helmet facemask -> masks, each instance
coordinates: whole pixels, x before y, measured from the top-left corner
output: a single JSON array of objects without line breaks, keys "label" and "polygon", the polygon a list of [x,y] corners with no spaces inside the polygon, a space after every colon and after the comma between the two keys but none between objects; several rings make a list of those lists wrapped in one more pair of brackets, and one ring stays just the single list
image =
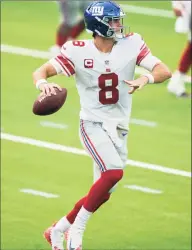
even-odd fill
[{"label": "helmet facemask", "polygon": [[123,14],[119,17],[120,16],[115,17],[111,17],[105,16],[103,18],[103,22],[109,27],[107,33],[107,37],[109,38],[113,38],[120,39],[125,37],[126,33],[126,28],[123,24],[123,21],[125,14]]}]

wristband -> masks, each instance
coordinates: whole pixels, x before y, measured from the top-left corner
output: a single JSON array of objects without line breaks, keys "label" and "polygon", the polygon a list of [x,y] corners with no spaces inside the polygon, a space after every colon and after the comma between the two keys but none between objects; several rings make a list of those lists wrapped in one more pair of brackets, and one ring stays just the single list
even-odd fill
[{"label": "wristband", "polygon": [[36,88],[39,89],[39,87],[41,84],[45,84],[49,83],[45,80],[47,79],[40,79],[38,80],[37,80],[36,84]]},{"label": "wristband", "polygon": [[141,75],[147,77],[148,79],[148,83],[153,84],[154,82],[154,78],[152,74],[143,74],[145,75]]}]

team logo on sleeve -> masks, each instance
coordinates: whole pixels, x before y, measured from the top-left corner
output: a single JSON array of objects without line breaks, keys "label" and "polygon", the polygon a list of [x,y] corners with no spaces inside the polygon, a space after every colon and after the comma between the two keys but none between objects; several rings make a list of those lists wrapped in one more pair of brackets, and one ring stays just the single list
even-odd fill
[{"label": "team logo on sleeve", "polygon": [[84,67],[87,68],[93,68],[93,59],[84,59]]}]

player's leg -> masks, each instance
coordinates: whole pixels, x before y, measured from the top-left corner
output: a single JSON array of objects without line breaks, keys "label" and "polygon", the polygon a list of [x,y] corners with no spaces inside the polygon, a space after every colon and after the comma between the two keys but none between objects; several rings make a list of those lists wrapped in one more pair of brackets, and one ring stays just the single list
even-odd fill
[{"label": "player's leg", "polygon": [[[63,243],[62,235],[64,234],[65,241],[67,242],[68,238],[68,230],[73,223],[77,215],[84,203],[87,197],[87,195],[86,195],[77,202],[76,203],[74,207],[67,215],[63,217],[57,222],[52,225],[52,226],[45,230],[44,235],[44,236],[51,246],[52,244],[53,247],[59,244],[60,248]],[[94,162],[93,165],[93,176],[94,184],[101,176],[101,172],[98,165]],[[115,190],[112,188],[109,193],[105,196],[103,198],[99,204],[95,207],[94,212],[97,211],[98,208],[110,198],[110,193]]]},{"label": "player's leg", "polygon": [[[51,226],[45,230],[44,235],[45,238],[48,242],[53,248],[56,247],[62,250],[63,244],[63,240],[65,240],[67,243],[68,235],[68,231],[70,227],[74,221],[78,213],[85,201],[86,197],[86,196],[82,198],[77,202],[76,203],[73,209],[66,215],[56,222]],[[64,234],[64,238],[63,237]]]},{"label": "player's leg", "polygon": [[[61,37],[61,42],[59,38],[58,40],[58,44],[61,43],[63,44],[64,38],[66,41],[66,38],[75,39],[84,31],[85,27],[84,18],[78,19],[78,12],[82,12],[80,13],[83,14],[89,3],[89,2],[81,0],[82,1],[75,2],[77,3],[72,2],[69,4],[67,5],[70,5],[69,8],[71,11],[69,11],[66,14],[65,11],[66,8],[64,8],[63,13],[64,11],[65,21],[61,25],[59,29],[60,34],[63,34],[59,37]],[[72,20],[72,16],[74,18],[75,16],[75,19]],[[70,12],[71,12],[71,16],[70,13]],[[72,3],[72,7],[71,5]],[[74,5],[75,3],[75,7]]]},{"label": "player's leg", "polygon": [[[69,228],[73,223],[79,211],[83,205],[87,196],[87,195],[83,197],[74,205],[74,207],[67,215],[63,217],[57,222],[53,224],[54,230],[57,230],[63,233],[69,229]],[[93,177],[94,183],[100,178],[101,174],[100,170],[98,166],[94,161],[93,163]],[[104,197],[102,204],[99,204],[99,206],[95,208],[95,209],[94,213],[99,207],[100,206],[109,199],[110,195],[109,193],[106,197]],[[51,228],[48,228],[48,232],[50,229]]]},{"label": "player's leg", "polygon": [[[82,207],[84,203],[87,196],[86,196],[82,198],[75,204],[75,205],[73,209],[65,216],[61,218],[58,222],[55,223],[44,232],[44,236],[48,242],[52,247],[59,247],[59,250],[61,249],[62,250],[64,248],[60,248],[63,246],[63,235],[64,233],[64,238],[67,244],[68,244],[68,231],[71,226],[73,223],[78,213]],[[108,193],[108,194],[104,196],[100,203],[96,206],[93,212],[97,211],[101,205],[108,201],[110,197],[110,193]]]},{"label": "player's leg", "polygon": [[[45,233],[45,235],[49,243],[50,242],[51,243],[50,233],[52,232],[52,243],[56,242],[58,247],[58,241],[62,242],[62,238],[61,236],[65,231],[65,238],[69,237],[68,236],[67,231],[71,225],[74,221],[78,213],[85,201],[87,197],[88,196],[85,196],[77,202],[72,210],[64,217],[59,220],[54,226],[47,229]],[[117,148],[117,150],[122,160],[124,166],[126,163],[127,155],[126,136],[127,132],[124,130],[120,130],[119,128],[118,133],[119,137],[122,141],[122,146],[121,148]],[[110,198],[110,194],[114,191],[117,185],[114,185],[98,204],[95,208],[93,212],[94,212],[104,203]],[[96,182],[101,176],[101,171],[98,165],[94,162],[93,170],[94,174],[94,182]],[[110,155],[111,154],[113,150],[109,149],[108,155]],[[107,135],[107,140],[109,139]],[[61,242],[60,245],[62,245]],[[111,140],[110,143],[111,145]],[[115,154],[116,156],[116,151]]]},{"label": "player's leg", "polygon": [[[79,211],[83,205],[87,197],[87,195],[86,195],[77,202],[76,203],[73,209],[65,216],[61,218],[58,222],[53,224],[54,230],[55,231],[57,230],[61,232],[62,233],[66,232],[70,227],[73,223]],[[101,174],[100,170],[98,166],[94,161],[93,163],[93,177],[94,183],[100,178]],[[110,193],[106,195],[101,203],[101,204],[97,205],[99,206],[95,208],[94,212],[104,203],[109,199],[110,195]]]},{"label": "player's leg", "polygon": [[[83,18],[79,20],[78,23],[77,23],[74,25],[73,26],[71,29],[69,34],[70,38],[75,39],[84,31],[85,27],[84,19]],[[83,14],[85,10],[89,4],[89,2],[81,0],[80,2],[79,0],[79,11]]]},{"label": "player's leg", "polygon": [[[106,172],[117,172],[115,171],[122,173],[123,163],[113,143],[107,133],[102,127],[102,123],[97,123],[86,121],[81,121],[80,130],[82,143],[87,151],[95,161],[94,168],[94,184],[93,186],[103,178],[103,176],[107,175]],[[116,180],[114,184],[112,180],[111,181],[110,185],[112,185],[111,188],[116,184]],[[85,201],[86,204],[87,202],[89,194],[89,192]],[[105,194],[109,194],[110,189],[109,188],[107,193]],[[99,202],[98,206],[101,203]],[[94,211],[94,209],[90,210]]]},{"label": "player's leg", "polygon": [[[72,225],[79,211],[85,202],[87,195],[86,195],[77,202],[74,207],[66,216],[67,221]],[[98,166],[94,161],[93,163],[93,181],[94,183],[100,178],[101,174],[100,170]],[[95,207],[94,212],[97,211],[98,208],[109,199],[110,195],[111,194],[107,194],[103,199],[99,205]],[[64,229],[63,227],[63,233],[66,229],[66,226]],[[65,224],[64,222],[63,226]],[[67,222],[66,225],[67,226]]]},{"label": "player's leg", "polygon": [[95,161],[99,167],[101,174],[100,178],[93,184],[82,207],[79,212],[73,224],[70,229],[70,233],[69,238],[70,238],[68,247],[76,249],[81,246],[83,233],[85,229],[87,222],[89,218],[95,210],[97,208],[101,205],[103,200],[107,195],[109,198],[109,192],[122,177],[123,175],[123,164],[121,159],[113,143],[107,134],[102,128],[101,124],[84,121],[81,121],[81,137],[86,148],[89,153]]},{"label": "player's leg", "polygon": [[[70,227],[73,223],[77,215],[84,203],[86,198],[86,196],[82,198],[75,204],[75,205],[73,209],[65,216],[61,218],[58,222],[56,222],[51,226],[47,229],[45,230],[44,235],[44,236],[50,245],[59,247],[58,246],[58,244],[61,244],[59,245],[63,246],[63,235],[64,233],[64,238],[67,244],[68,238],[68,231]],[[106,195],[101,203],[95,208],[94,212],[97,211],[98,208],[110,198],[110,193]],[[113,189],[112,187],[111,191],[112,193],[112,189]],[[58,243],[59,242],[60,242],[62,243]]]},{"label": "player's leg", "polygon": [[70,34],[74,26],[75,27],[79,21],[79,3],[78,1],[64,0],[65,1],[61,0],[63,1],[58,1],[61,18],[60,23],[57,29],[56,34],[56,44],[50,48],[51,53],[54,55],[58,54],[60,52],[60,48],[61,48],[63,44],[71,38],[71,34]]},{"label": "player's leg", "polygon": [[[128,131],[124,129],[117,128],[118,139],[121,141],[121,147],[117,147],[115,146],[116,149],[122,161],[123,167],[124,168],[125,168],[127,160],[127,155],[128,151],[127,146],[127,141]],[[112,187],[109,192],[109,195],[111,195],[116,189],[118,185],[118,183]]]},{"label": "player's leg", "polygon": [[75,39],[84,31],[85,27],[84,21],[82,18],[79,22],[78,20],[78,23],[72,27],[69,33],[69,37],[73,40]]},{"label": "player's leg", "polygon": [[78,14],[79,8],[79,3],[76,1],[62,1],[58,4],[60,4],[60,9],[63,19],[61,23],[58,28],[57,33],[56,44],[61,47],[70,37],[71,30],[78,22],[78,18],[79,12]]},{"label": "player's leg", "polygon": [[[99,179],[101,176],[101,172],[99,167],[94,160],[93,165],[93,183],[96,183]],[[103,199],[100,204],[97,204],[99,205],[95,208],[94,212],[96,212],[99,208],[99,207],[109,200],[110,198],[111,193],[109,192],[105,197],[104,195]]]},{"label": "player's leg", "polygon": [[192,45],[191,41],[192,40],[188,41],[186,46],[183,51],[179,61],[178,70],[174,72],[172,77],[167,86],[169,92],[176,94],[176,96],[181,97],[190,97],[190,95],[186,93],[185,85],[185,81],[186,75],[190,68],[192,63]]},{"label": "player's leg", "polygon": [[[85,27],[84,19],[83,18],[79,20],[77,24],[76,24],[71,28],[70,33],[69,35],[71,39],[75,39],[84,31]],[[79,3],[79,11],[83,14],[89,4],[89,2],[81,0],[82,1],[77,2]]]}]

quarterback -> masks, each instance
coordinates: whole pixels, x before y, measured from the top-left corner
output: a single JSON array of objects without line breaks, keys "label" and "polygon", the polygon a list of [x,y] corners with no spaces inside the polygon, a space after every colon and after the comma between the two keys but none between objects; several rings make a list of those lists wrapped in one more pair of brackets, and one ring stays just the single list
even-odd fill
[{"label": "quarterback", "polygon": [[[143,88],[146,84],[160,83],[170,78],[171,74],[167,66],[159,59],[153,55],[143,39],[139,34],[135,33],[126,34],[126,27],[122,24],[125,14],[119,5],[111,1],[95,1],[89,5],[85,11],[84,18],[87,31],[93,33],[93,39],[89,40],[73,41],[68,41],[62,46],[60,54],[43,65],[33,73],[33,79],[36,86],[40,91],[46,95],[50,95],[55,94],[55,87],[59,89],[59,85],[47,82],[47,78],[58,74],[62,74],[69,77],[74,74],[81,105],[79,135],[83,146],[92,158],[94,163],[94,183],[85,195],[77,202],[72,210],[65,216],[45,231],[44,236],[51,245],[53,250],[62,250],[64,249],[62,236],[67,234],[67,250],[82,250],[83,236],[88,220],[99,207],[110,199],[112,193],[115,189],[118,182],[122,179],[127,158],[127,142],[128,126],[131,112],[132,100],[132,94],[137,90]],[[138,78],[134,80],[135,66],[138,65],[147,69],[150,73],[142,75]]]}]

